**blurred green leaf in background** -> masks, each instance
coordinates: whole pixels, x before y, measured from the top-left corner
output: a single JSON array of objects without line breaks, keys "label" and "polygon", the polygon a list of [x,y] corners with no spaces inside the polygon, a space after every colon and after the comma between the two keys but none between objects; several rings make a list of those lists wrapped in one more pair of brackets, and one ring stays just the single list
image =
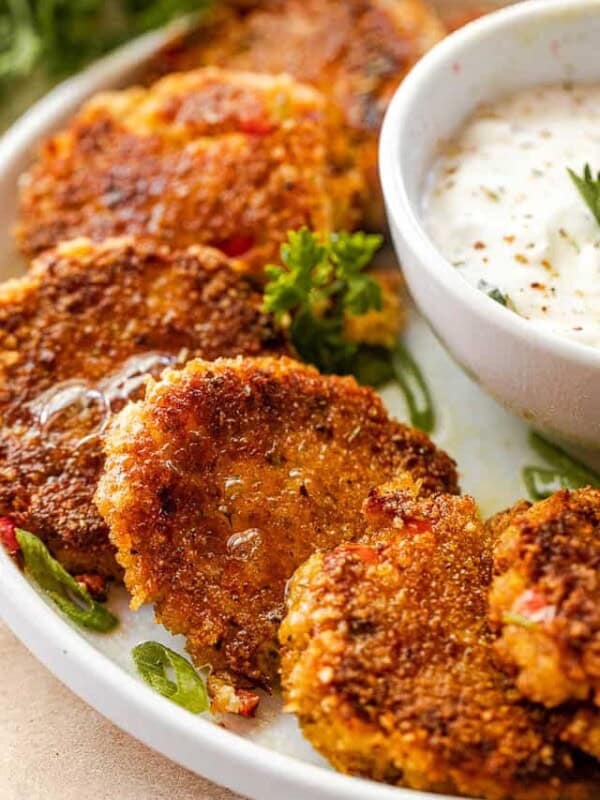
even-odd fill
[{"label": "blurred green leaf in background", "polygon": [[205,11],[211,0],[88,0],[0,0],[0,129],[4,128],[17,115],[59,80],[77,71],[96,58],[132,38],[169,22],[178,16]]}]

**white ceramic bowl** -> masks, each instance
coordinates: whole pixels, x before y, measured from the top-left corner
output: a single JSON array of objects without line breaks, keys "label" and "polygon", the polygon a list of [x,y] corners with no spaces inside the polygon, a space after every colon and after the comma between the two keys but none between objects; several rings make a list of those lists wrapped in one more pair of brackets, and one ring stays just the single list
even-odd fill
[{"label": "white ceramic bowl", "polygon": [[524,319],[507,310],[467,283],[438,251],[424,229],[420,210],[425,177],[441,146],[482,102],[492,101],[503,94],[530,86],[571,80],[576,82],[600,82],[600,0],[531,0],[490,15],[457,32],[437,46],[414,69],[397,92],[388,111],[380,143],[380,169],[390,227],[411,293],[420,309],[452,355],[475,380],[494,397],[548,435],[594,451],[600,451],[600,351],[535,329]]}]

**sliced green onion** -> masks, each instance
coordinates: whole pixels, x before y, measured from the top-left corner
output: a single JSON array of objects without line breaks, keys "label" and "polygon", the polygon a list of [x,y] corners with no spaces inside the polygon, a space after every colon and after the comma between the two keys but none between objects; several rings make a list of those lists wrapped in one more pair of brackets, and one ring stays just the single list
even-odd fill
[{"label": "sliced green onion", "polygon": [[[209,701],[205,683],[188,660],[167,647],[155,641],[149,641],[137,645],[132,651],[132,657],[138,672],[145,682],[158,693],[191,712],[197,714],[209,710]],[[172,671],[174,681],[168,677],[168,670]]]},{"label": "sliced green onion", "polygon": [[550,469],[534,467],[525,467],[522,472],[523,480],[530,498],[536,501],[546,499],[556,492],[564,488],[573,489],[580,488],[581,484],[575,485],[563,474]]},{"label": "sliced green onion", "polygon": [[550,443],[538,434],[531,432],[530,437],[530,444],[537,454],[550,464],[554,469],[541,468],[532,466],[525,467],[523,471],[523,480],[532,499],[537,500],[544,499],[560,489],[565,488],[574,490],[589,486],[600,489],[600,476],[567,454],[564,450]]},{"label": "sliced green onion", "polygon": [[26,571],[69,619],[78,625],[99,632],[105,633],[113,630],[118,624],[118,619],[103,606],[92,598],[84,587],[79,584],[50,554],[43,542],[36,536],[22,529],[16,529],[16,537],[23,554]]},{"label": "sliced green onion", "polygon": [[435,413],[429,389],[422,373],[419,367],[410,353],[402,343],[398,343],[392,353],[392,365],[396,379],[404,394],[409,411],[411,425],[427,433],[432,432],[435,426]]},{"label": "sliced green onion", "polygon": [[390,351],[386,348],[374,346],[360,345],[353,359],[352,364],[352,373],[360,384],[375,387],[379,387],[389,382],[394,379],[394,371],[391,364]]}]

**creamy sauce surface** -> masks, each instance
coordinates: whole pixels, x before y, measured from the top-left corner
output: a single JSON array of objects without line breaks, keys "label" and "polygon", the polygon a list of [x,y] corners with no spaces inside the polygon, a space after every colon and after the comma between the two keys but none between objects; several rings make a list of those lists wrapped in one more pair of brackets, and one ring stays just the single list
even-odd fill
[{"label": "creamy sauce surface", "polygon": [[571,87],[551,86],[524,90],[493,105],[480,108],[438,160],[430,174],[423,201],[426,227],[437,247],[468,282],[499,300],[541,329],[550,330],[587,345],[600,348],[600,226],[573,183],[566,168],[582,175],[585,164],[589,164],[595,177],[600,169],[600,85]]}]

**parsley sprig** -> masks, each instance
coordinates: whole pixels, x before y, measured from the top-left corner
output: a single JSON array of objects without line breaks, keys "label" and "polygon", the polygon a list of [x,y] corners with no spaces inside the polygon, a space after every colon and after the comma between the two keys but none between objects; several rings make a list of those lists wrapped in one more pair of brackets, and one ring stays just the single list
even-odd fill
[{"label": "parsley sprig", "polygon": [[331,234],[324,243],[306,227],[288,234],[288,242],[282,246],[281,255],[284,266],[268,265],[266,271],[269,281],[265,289],[264,308],[274,314],[279,325],[287,329],[294,347],[302,359],[315,365],[324,372],[344,374],[353,373],[360,345],[347,339],[344,333],[346,315],[364,314],[371,310],[380,310],[382,306],[381,288],[375,280],[364,271],[383,242],[381,236],[362,232]]},{"label": "parsley sprig", "polygon": [[586,164],[582,176],[577,175],[572,169],[568,168],[568,172],[583,199],[593,214],[598,223],[600,224],[600,171],[595,180],[589,164]]},{"label": "parsley sprig", "polygon": [[287,331],[294,348],[303,360],[313,364],[325,373],[353,374],[360,383],[376,386],[395,380],[403,391],[412,425],[430,433],[435,426],[435,415],[430,393],[422,373],[406,347],[399,342],[392,348],[362,344],[347,337],[345,327],[347,318],[382,309],[382,293],[379,284],[365,271],[382,242],[382,236],[362,233],[336,233],[323,240],[306,228],[290,233],[281,253],[283,266],[270,265],[265,269],[269,281],[265,287],[264,309],[274,314],[276,322]]}]

